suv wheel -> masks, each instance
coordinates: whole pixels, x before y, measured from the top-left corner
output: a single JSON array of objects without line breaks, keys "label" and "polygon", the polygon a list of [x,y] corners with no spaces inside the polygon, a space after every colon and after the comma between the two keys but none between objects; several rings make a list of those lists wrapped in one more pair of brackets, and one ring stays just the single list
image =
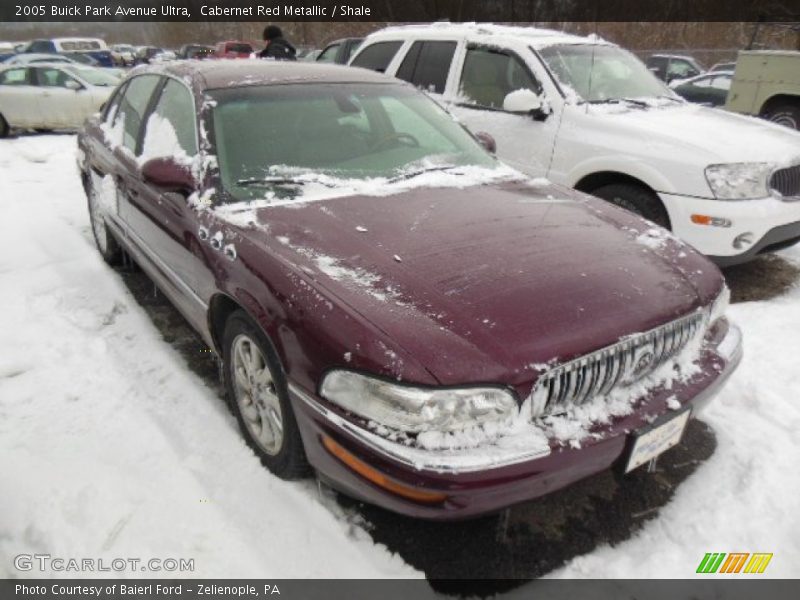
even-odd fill
[{"label": "suv wheel", "polygon": [[769,108],[764,112],[763,117],[768,120],[777,124],[785,126],[796,130],[800,129],[800,105],[786,102],[779,104]]},{"label": "suv wheel", "polygon": [[619,183],[603,186],[592,191],[591,194],[645,218],[662,227],[670,229],[669,217],[659,198],[651,191],[641,186],[627,183]]},{"label": "suv wheel", "polygon": [[301,438],[289,399],[285,376],[275,353],[263,332],[241,311],[236,311],[227,320],[223,340],[223,357],[225,376],[225,386],[230,407],[236,417],[245,440],[259,457],[263,465],[280,478],[295,479],[305,476],[309,470]]},{"label": "suv wheel", "polygon": [[97,248],[107,264],[114,266],[121,264],[122,260],[122,249],[108,228],[105,218],[105,213],[100,196],[100,191],[96,189],[91,177],[87,176],[85,180],[85,188],[87,196],[89,216],[93,234]]}]

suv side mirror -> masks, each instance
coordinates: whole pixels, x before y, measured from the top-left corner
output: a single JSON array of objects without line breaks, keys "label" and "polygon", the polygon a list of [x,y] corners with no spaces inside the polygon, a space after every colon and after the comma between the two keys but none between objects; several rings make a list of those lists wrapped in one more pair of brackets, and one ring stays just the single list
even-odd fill
[{"label": "suv side mirror", "polygon": [[484,148],[487,151],[491,154],[495,154],[497,149],[497,145],[495,140],[493,136],[486,132],[478,132],[473,135],[477,140]]},{"label": "suv side mirror", "polygon": [[541,96],[529,89],[520,89],[512,92],[505,96],[503,103],[503,110],[507,112],[531,115],[535,118],[539,119],[546,118],[549,112],[543,104]]},{"label": "suv side mirror", "polygon": [[144,182],[159,188],[167,192],[192,193],[196,188],[196,182],[191,170],[187,165],[181,164],[171,157],[159,157],[148,160],[141,168],[141,172]]}]

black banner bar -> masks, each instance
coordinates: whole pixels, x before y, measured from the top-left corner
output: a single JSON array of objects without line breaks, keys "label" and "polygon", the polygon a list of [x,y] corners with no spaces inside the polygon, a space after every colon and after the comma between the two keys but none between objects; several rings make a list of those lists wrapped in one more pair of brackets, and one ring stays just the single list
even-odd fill
[{"label": "black banner bar", "polygon": [[300,21],[423,22],[445,20],[454,21],[540,22],[577,21],[614,22],[648,21],[653,22],[683,21],[751,22],[758,21],[787,22],[800,21],[800,0],[478,0],[191,0],[1,0],[0,5],[0,22],[132,22],[201,21],[267,22]]},{"label": "black banner bar", "polygon": [[754,575],[723,579],[711,574],[698,579],[676,580],[543,580],[532,582],[509,580],[456,580],[440,581],[412,580],[253,580],[165,580],[150,579],[134,580],[99,579],[95,580],[0,580],[0,596],[5,600],[35,599],[40,600],[81,600],[87,598],[98,600],[253,600],[257,599],[306,600],[343,600],[404,599],[425,600],[452,596],[461,597],[485,597],[501,594],[508,599],[543,600],[617,600],[621,598],[656,600],[708,599],[747,600],[758,598],[773,600],[794,600],[797,596],[797,581],[760,579]]}]

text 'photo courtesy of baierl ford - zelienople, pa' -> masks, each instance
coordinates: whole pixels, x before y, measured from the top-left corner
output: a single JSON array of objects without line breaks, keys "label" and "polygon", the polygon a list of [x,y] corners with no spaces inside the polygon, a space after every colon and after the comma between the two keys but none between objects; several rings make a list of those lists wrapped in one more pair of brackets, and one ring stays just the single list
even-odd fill
[{"label": "text 'photo courtesy of baierl ford - zelienople, pa'", "polygon": [[789,600],[800,591],[800,122],[800,0],[232,0],[3,0],[0,4],[0,598],[12,600],[392,599]]}]

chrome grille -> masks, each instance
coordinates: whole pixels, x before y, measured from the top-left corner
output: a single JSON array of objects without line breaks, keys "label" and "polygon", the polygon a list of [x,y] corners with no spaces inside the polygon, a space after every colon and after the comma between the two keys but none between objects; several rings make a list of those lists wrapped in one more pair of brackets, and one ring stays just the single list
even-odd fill
[{"label": "chrome grille", "polygon": [[797,165],[777,170],[773,173],[770,179],[770,188],[778,192],[784,197],[788,199],[800,199],[800,165]]},{"label": "chrome grille", "polygon": [[615,344],[553,368],[540,376],[532,392],[532,407],[534,416],[558,413],[573,405],[580,405],[597,396],[604,396],[617,387],[629,385],[641,379],[678,354],[704,329],[705,313],[697,312],[644,333],[634,335]]}]

